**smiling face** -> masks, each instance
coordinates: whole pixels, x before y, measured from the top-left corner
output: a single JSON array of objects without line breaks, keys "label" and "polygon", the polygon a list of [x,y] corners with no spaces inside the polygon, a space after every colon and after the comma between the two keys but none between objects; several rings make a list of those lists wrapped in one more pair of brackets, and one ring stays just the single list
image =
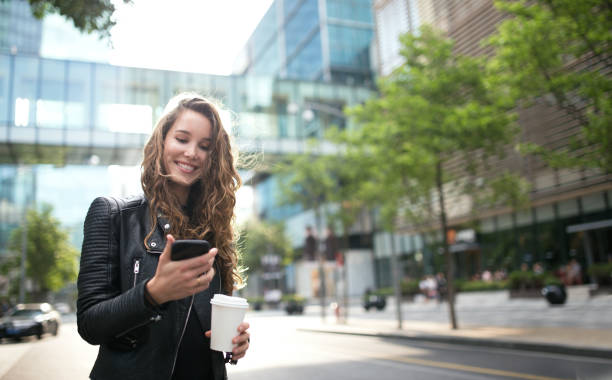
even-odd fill
[{"label": "smiling face", "polygon": [[162,158],[165,170],[171,181],[171,189],[177,195],[182,204],[186,203],[191,185],[202,177],[212,144],[212,127],[209,119],[197,112],[186,108],[178,117],[165,136]]}]

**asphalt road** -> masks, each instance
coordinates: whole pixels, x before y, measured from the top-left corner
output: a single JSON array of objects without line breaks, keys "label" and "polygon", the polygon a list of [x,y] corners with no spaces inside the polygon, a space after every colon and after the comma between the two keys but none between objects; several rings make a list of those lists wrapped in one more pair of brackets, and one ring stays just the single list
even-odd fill
[{"label": "asphalt road", "polygon": [[[304,316],[287,317],[280,312],[249,313],[246,318],[251,324],[252,344],[248,355],[235,366],[227,366],[230,380],[314,379],[354,380],[365,379],[509,379],[612,379],[612,360],[597,359],[507,350],[450,345],[417,343],[405,340],[395,340],[299,331],[298,327],[316,316],[309,313]],[[72,321],[63,324],[58,337],[46,337],[41,340],[27,339],[20,342],[1,342],[0,347],[0,380],[34,380],[86,379],[98,349],[82,341],[76,331],[76,326]]]},{"label": "asphalt road", "polygon": [[319,318],[313,314],[299,317],[285,317],[275,312],[263,312],[251,316],[252,346],[248,356],[236,366],[229,368],[229,378],[233,380],[314,379],[424,379],[569,379],[612,379],[612,360],[596,359],[501,349],[483,348],[446,344],[420,343],[399,339],[385,339],[369,337],[307,332],[296,330],[309,318]]}]

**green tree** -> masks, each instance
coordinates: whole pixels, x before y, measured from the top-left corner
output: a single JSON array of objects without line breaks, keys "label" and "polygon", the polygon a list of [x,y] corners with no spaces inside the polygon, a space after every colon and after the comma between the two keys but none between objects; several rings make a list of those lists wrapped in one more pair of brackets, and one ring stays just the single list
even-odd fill
[{"label": "green tree", "polygon": [[[285,185],[281,188],[284,195],[284,203],[298,203],[304,207],[313,207],[317,221],[317,229],[320,234],[322,227],[320,219],[324,216],[328,227],[335,230],[338,225],[341,230],[344,250],[342,254],[345,258],[349,247],[349,230],[356,222],[360,214],[366,210],[366,203],[364,195],[361,190],[370,179],[364,166],[346,164],[354,161],[351,152],[341,148],[335,154],[323,155],[310,152],[290,157],[285,163],[281,170]],[[348,317],[348,289],[345,267],[342,271],[344,285],[343,306],[343,318],[345,322]],[[336,129],[331,129],[326,136],[329,140],[339,142],[338,148],[342,147],[343,142],[341,133]]]},{"label": "green tree", "polygon": [[[364,157],[375,162],[376,170],[380,173],[370,186],[384,199],[382,209],[388,224],[393,224],[395,216],[402,210],[412,216],[419,217],[428,213],[437,215],[443,242],[446,265],[450,320],[453,328],[457,328],[454,307],[454,269],[447,242],[447,194],[450,187],[473,196],[478,192],[486,193],[488,178],[488,157],[500,154],[515,136],[514,115],[509,112],[513,107],[512,98],[494,88],[485,74],[484,60],[453,54],[453,43],[431,27],[423,26],[418,35],[406,34],[401,37],[402,48],[401,53],[406,63],[379,81],[380,96],[350,110],[350,114],[363,126],[353,134],[351,147],[359,145]],[[464,169],[453,172],[447,169],[450,161],[460,161]]]},{"label": "green tree", "polygon": [[599,169],[604,172],[612,171],[612,104],[610,96],[612,85],[608,69],[612,64],[612,6],[609,0],[505,0],[496,2],[496,7],[512,16],[499,25],[496,33],[487,42],[495,48],[495,56],[489,67],[496,74],[495,78],[498,84],[506,87],[510,95],[521,101],[522,107],[527,107],[536,102],[541,102],[557,107],[570,117],[573,124],[579,127],[566,146],[555,149],[529,142],[520,146],[522,152],[538,154],[554,167],[582,167]]},{"label": "green tree", "polygon": [[[78,270],[78,251],[70,243],[67,231],[61,228],[59,220],[52,216],[52,207],[48,205],[43,205],[40,210],[29,209],[26,216],[27,225],[26,244],[26,275],[33,282],[34,288],[33,298],[43,299],[49,291],[57,291],[67,284],[76,281]],[[14,230],[11,234],[8,247],[12,252],[21,252],[22,244],[23,225]],[[17,264],[17,260],[12,261]]]},{"label": "green tree", "polygon": [[249,271],[256,272],[261,270],[261,261],[263,256],[271,254],[279,256],[282,260],[282,264],[287,265],[293,261],[293,250],[290,243],[285,234],[283,225],[279,223],[268,223],[256,220],[250,220],[242,227],[238,245],[241,251],[242,265],[246,267]]},{"label": "green tree", "polygon": [[[356,213],[364,209],[373,210],[376,215],[375,220],[378,225],[373,230],[381,229],[394,235],[398,217],[411,214],[410,219],[416,220],[417,210],[403,207],[407,202],[416,203],[422,199],[423,191],[423,183],[417,183],[411,179],[422,166],[414,165],[402,160],[398,160],[395,152],[398,145],[388,145],[397,135],[396,124],[388,123],[381,123],[376,126],[372,124],[363,128],[337,135],[335,141],[345,148],[340,157],[335,159],[336,165],[346,165],[340,172],[343,184],[335,196],[340,197],[345,197],[352,208],[343,212],[342,218],[346,218],[346,222],[353,221]],[[393,238],[390,251],[392,274],[392,280],[396,304],[398,328],[402,328],[401,298],[401,271]],[[356,112],[355,108],[348,113]],[[398,140],[394,142],[403,145]]]},{"label": "green tree", "polygon": [[[281,195],[277,202],[281,205],[291,205],[298,204],[305,210],[313,210],[315,214],[316,231],[321,234],[323,227],[322,217],[325,210],[324,206],[328,199],[329,194],[335,189],[337,184],[327,171],[325,160],[317,159],[318,154],[314,153],[312,143],[308,152],[301,154],[289,155],[281,162],[277,164],[274,171],[278,176],[281,191]],[[319,266],[321,317],[325,319],[325,284],[322,252],[317,245],[317,254]]]},{"label": "green tree", "polygon": [[[75,27],[81,31],[87,33],[98,32],[101,38],[110,38],[110,31],[116,22],[113,20],[112,16],[115,10],[115,6],[111,0],[28,0],[31,7],[32,13],[36,18],[40,19],[44,18],[47,14],[57,13],[72,21]],[[123,0],[124,3],[131,3],[133,0]],[[10,0],[1,0],[4,1],[12,1]]]}]

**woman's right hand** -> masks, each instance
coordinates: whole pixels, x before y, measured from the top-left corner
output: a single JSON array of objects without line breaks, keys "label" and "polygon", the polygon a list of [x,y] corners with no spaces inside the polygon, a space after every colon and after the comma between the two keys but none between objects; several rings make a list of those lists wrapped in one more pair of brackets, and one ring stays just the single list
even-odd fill
[{"label": "woman's right hand", "polygon": [[154,301],[160,304],[170,301],[184,298],[207,289],[214,276],[215,272],[213,267],[214,259],[218,251],[216,248],[212,248],[207,254],[188,259],[178,261],[174,261],[170,259],[171,247],[175,240],[172,235],[168,234],[165,248],[159,258],[158,264],[155,275],[147,284],[147,291]]}]

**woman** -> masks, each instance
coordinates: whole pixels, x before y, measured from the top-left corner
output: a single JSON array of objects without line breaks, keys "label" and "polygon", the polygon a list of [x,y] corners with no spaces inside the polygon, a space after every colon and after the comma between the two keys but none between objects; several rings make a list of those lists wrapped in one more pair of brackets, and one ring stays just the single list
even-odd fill
[{"label": "woman", "polygon": [[[226,379],[225,363],[230,356],[209,349],[211,300],[214,293],[231,294],[235,285],[243,283],[238,268],[232,225],[236,191],[241,183],[234,165],[229,138],[223,127],[216,107],[203,97],[192,94],[182,94],[171,100],[145,147],[141,179],[144,195],[125,199],[101,197],[93,201],[86,218],[78,284],[77,318],[79,334],[89,343],[100,346],[98,356],[90,375],[91,379]],[[194,258],[178,261],[170,260],[170,249],[175,239],[207,239],[213,248],[208,253]],[[246,322],[239,325],[231,358],[233,363],[244,356],[249,346],[248,326]]]}]

